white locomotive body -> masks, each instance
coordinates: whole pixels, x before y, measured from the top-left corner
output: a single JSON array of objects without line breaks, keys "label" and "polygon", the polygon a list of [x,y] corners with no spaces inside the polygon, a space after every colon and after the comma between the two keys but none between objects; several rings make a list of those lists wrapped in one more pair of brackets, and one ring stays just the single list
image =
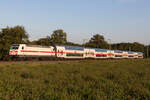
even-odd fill
[{"label": "white locomotive body", "polygon": [[36,56],[44,56],[42,57],[47,56],[55,56],[55,54],[54,47],[50,46],[44,46],[32,45],[21,44],[17,45],[12,45],[11,49],[10,50],[9,55],[14,56],[16,56],[14,55],[22,57],[29,56],[33,56],[31,57]]},{"label": "white locomotive body", "polygon": [[87,48],[75,46],[43,46],[33,45],[19,44],[15,44],[11,46],[9,53],[10,56],[23,57],[54,57],[58,58],[73,59],[79,59],[92,58],[96,59],[103,58],[120,58],[118,59],[125,58],[143,58],[143,53],[141,52],[124,51],[118,50],[111,50],[95,48]]}]

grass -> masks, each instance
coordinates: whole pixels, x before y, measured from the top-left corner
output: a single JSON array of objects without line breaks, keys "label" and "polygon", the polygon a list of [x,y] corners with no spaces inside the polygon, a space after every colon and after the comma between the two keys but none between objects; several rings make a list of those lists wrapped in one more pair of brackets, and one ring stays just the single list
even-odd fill
[{"label": "grass", "polygon": [[0,100],[150,100],[150,59],[133,59],[135,60],[129,59],[131,60],[95,60],[75,61],[46,63],[42,62],[36,64],[36,62],[32,63],[31,62],[21,63],[10,63],[0,64]]}]

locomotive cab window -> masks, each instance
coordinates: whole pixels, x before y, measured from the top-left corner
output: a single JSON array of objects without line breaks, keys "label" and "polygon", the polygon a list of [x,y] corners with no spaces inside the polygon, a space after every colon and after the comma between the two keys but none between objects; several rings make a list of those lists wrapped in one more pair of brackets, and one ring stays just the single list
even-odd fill
[{"label": "locomotive cab window", "polygon": [[22,51],[24,48],[25,47],[22,47]]},{"label": "locomotive cab window", "polygon": [[14,49],[16,50],[20,47],[16,46],[12,46],[11,49]]}]

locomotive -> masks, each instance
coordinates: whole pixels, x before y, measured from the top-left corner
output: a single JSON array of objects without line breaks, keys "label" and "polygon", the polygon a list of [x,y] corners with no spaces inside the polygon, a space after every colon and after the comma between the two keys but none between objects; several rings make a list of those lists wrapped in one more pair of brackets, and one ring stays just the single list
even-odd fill
[{"label": "locomotive", "polygon": [[116,50],[101,49],[97,48],[90,48],[75,46],[62,45],[46,46],[35,45],[19,44],[13,44],[10,49],[9,54],[13,59],[15,57],[20,58],[25,58],[36,57],[40,58],[44,57],[51,58],[56,58],[73,59],[84,59],[89,58],[98,59],[102,59],[115,58],[113,59],[120,58],[118,59],[125,58],[143,58],[143,53],[141,52],[126,51]]}]

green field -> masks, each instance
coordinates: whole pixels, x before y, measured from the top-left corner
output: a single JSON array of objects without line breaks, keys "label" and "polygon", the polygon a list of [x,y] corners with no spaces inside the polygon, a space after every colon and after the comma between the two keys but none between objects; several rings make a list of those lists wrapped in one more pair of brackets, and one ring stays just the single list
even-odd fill
[{"label": "green field", "polygon": [[6,63],[0,62],[0,100],[146,100],[150,100],[150,59],[131,59],[129,60],[91,60],[77,61],[55,62],[28,62],[12,63],[10,62]]}]

